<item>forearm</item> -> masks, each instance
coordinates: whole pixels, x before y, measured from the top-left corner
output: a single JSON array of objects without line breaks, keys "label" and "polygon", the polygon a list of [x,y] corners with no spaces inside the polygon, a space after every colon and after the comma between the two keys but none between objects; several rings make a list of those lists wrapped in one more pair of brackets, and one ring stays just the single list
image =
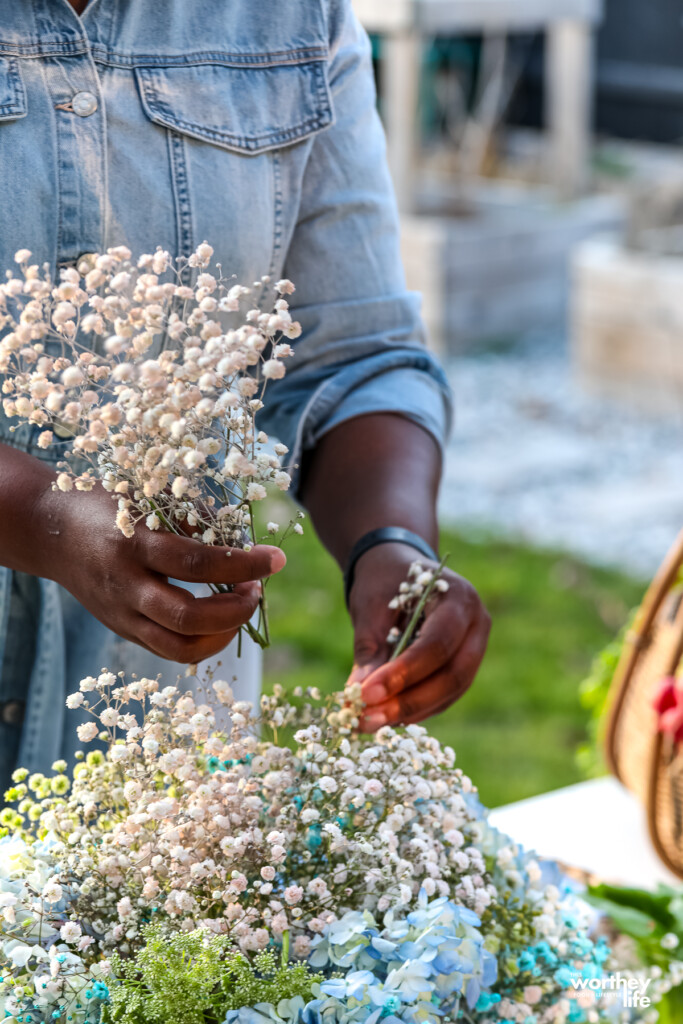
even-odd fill
[{"label": "forearm", "polygon": [[52,485],[55,475],[51,467],[32,456],[6,445],[0,444],[0,565],[16,570],[37,575],[48,575],[48,557],[58,535],[49,531],[58,529],[52,521],[51,503]]},{"label": "forearm", "polygon": [[343,569],[353,544],[366,532],[383,526],[401,526],[418,534],[435,548],[438,543],[436,503],[441,473],[441,458],[438,446],[432,436],[412,421],[399,415],[382,413],[356,417],[340,424],[323,437],[304,463],[302,499],[310,514],[320,539]]},{"label": "forearm", "polygon": [[[349,608],[354,630],[354,664],[348,682],[361,685],[365,707],[360,725],[364,731],[375,731],[383,726],[420,721],[443,710],[464,693],[473,680],[485,651],[490,621],[473,586],[450,569],[442,570],[449,589],[428,605],[417,639],[394,661],[388,635],[397,622],[390,603],[418,555],[409,545],[388,543],[372,548],[357,561]],[[420,535],[436,549],[438,540],[436,502],[441,471],[440,451],[433,437],[409,419],[395,414],[374,414],[345,421],[324,436],[304,466],[302,496],[322,541],[344,569],[352,546],[364,533],[382,526],[402,526]]]}]

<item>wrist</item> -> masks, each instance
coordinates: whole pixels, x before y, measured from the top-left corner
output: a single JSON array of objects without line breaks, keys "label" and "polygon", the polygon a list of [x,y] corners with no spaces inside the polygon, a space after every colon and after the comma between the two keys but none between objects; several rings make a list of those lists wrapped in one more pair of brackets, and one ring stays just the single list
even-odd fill
[{"label": "wrist", "polygon": [[372,572],[374,568],[383,565],[394,564],[398,566],[409,565],[416,561],[420,561],[426,564],[432,561],[411,545],[398,542],[392,542],[373,547],[360,556],[356,564],[356,577],[365,575]]},{"label": "wrist", "polygon": [[43,575],[47,552],[50,542],[49,525],[52,519],[46,513],[46,502],[51,495],[51,487],[56,475],[50,466],[37,458],[11,446],[0,444],[0,564],[14,570],[34,575]]},{"label": "wrist", "polygon": [[65,549],[68,544],[69,531],[68,524],[68,512],[72,503],[71,496],[52,487],[58,475],[45,465],[46,472],[36,479],[36,496],[32,506],[32,512],[30,532],[33,540],[37,565],[29,571],[46,578],[58,580],[59,574],[59,566],[67,561]]},{"label": "wrist", "polygon": [[411,547],[425,558],[432,560],[437,556],[425,539],[420,535],[404,527],[389,526],[372,529],[365,533],[356,541],[351,550],[344,571],[344,592],[346,604],[349,608],[350,594],[354,582],[357,564],[360,558],[371,549],[393,543]]},{"label": "wrist", "polygon": [[416,561],[420,561],[426,566],[436,564],[434,558],[428,557],[410,544],[395,542],[372,546],[357,559],[353,579],[348,591],[348,608],[357,603],[359,593],[364,593],[371,597],[376,591],[385,596],[389,589],[392,595],[397,592],[400,585],[406,578],[409,567]]}]

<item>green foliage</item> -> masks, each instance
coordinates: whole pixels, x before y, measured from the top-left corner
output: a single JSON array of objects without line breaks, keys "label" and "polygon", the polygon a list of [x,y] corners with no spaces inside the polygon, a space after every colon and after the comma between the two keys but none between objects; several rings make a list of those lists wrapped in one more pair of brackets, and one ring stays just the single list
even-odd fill
[{"label": "green foliage", "polygon": [[662,884],[653,892],[641,889],[602,884],[590,887],[584,898],[611,919],[620,932],[631,937],[635,943],[642,962],[648,965],[656,964],[664,968],[674,959],[680,959],[680,948],[675,946],[673,950],[663,948],[662,941],[665,935],[674,935],[683,943],[683,890]]},{"label": "green foliage", "polygon": [[[642,595],[643,583],[613,571],[590,567],[566,555],[487,537],[476,539],[443,529],[440,550],[451,552],[449,566],[473,582],[494,618],[487,657],[474,685],[461,700],[429,723],[430,732],[456,750],[459,765],[476,782],[483,802],[492,807],[580,781],[584,776],[575,761],[576,746],[586,738],[586,712],[578,700],[578,688],[598,650],[610,642]],[[293,537],[287,546],[288,566],[268,590],[274,646],[265,652],[265,686],[317,686],[326,694],[339,690],[352,665],[353,635],[344,603],[339,569],[317,540],[309,520],[305,520],[303,537]],[[268,518],[284,522],[292,513],[271,507],[261,510]]]},{"label": "green foliage", "polygon": [[304,963],[280,963],[271,949],[255,954],[251,959],[233,947],[227,936],[211,936],[199,931],[165,936],[159,926],[151,925],[145,929],[145,944],[134,958],[127,959],[115,953],[112,959],[113,974],[118,979],[110,988],[110,1003],[104,1008],[103,1024],[221,1024],[228,1010],[263,1002],[276,1003],[299,995],[307,1001],[311,997],[313,985],[322,980]]},{"label": "green foliage", "polygon": [[657,1004],[658,1018],[658,1024],[679,1024],[683,1019],[683,986],[678,986],[664,996],[664,998]]},{"label": "green foliage", "polygon": [[281,1000],[285,1000],[300,996],[306,1001],[311,998],[313,985],[320,983],[323,979],[322,975],[313,974],[305,962],[278,964],[274,952],[268,950],[255,955],[253,965],[239,955],[229,960],[226,965],[226,972],[222,980],[221,1012],[263,1002],[276,1005]]},{"label": "green foliage", "polygon": [[[640,889],[603,884],[590,887],[584,898],[610,919],[618,930],[633,940],[639,960],[645,967],[660,966],[665,973],[672,961],[680,961],[683,947],[683,889],[660,884],[654,892]],[[666,994],[657,1006],[659,1024],[679,1024],[683,1019],[683,986],[679,985]],[[669,940],[673,935],[679,940],[678,944],[669,942],[661,945],[665,935]]]},{"label": "green foliage", "polygon": [[581,704],[591,713],[588,725],[588,739],[578,747],[576,756],[578,766],[586,777],[596,777],[605,774],[606,768],[602,750],[608,695],[622,652],[625,639],[636,615],[634,610],[617,636],[593,660],[590,672],[580,685],[579,691]]}]

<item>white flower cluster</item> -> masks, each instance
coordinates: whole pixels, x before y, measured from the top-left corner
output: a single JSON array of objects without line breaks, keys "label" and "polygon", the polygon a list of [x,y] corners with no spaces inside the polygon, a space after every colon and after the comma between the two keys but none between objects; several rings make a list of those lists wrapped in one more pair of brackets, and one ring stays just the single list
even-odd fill
[{"label": "white flower cluster", "polygon": [[391,645],[395,645],[393,657],[398,656],[418,635],[426,607],[431,597],[448,592],[449,584],[442,576],[445,558],[437,568],[427,568],[419,561],[412,562],[406,579],[400,584],[399,591],[390,601],[388,607],[397,612],[404,629],[394,625],[387,636],[387,642]]},{"label": "white flower cluster", "polygon": [[100,1009],[108,995],[109,961],[100,956],[92,958],[93,937],[83,933],[80,925],[66,918],[70,890],[58,882],[59,862],[54,855],[51,841],[36,841],[29,843],[17,836],[0,840],[0,933],[4,939],[1,956],[3,977],[0,982],[0,1009],[7,1020],[27,1021],[24,1011],[28,1000],[33,1021],[68,1019],[79,1024],[96,1024],[100,1018]]},{"label": "white flower cluster", "polygon": [[204,241],[190,258],[173,261],[169,253],[160,249],[133,262],[130,250],[121,245],[83,260],[79,268],[62,268],[58,284],[51,281],[47,264],[42,275],[27,249],[15,254],[21,272],[0,284],[0,369],[5,415],[42,427],[37,444],[47,449],[58,439],[69,438],[68,461],[60,464],[57,488],[90,490],[98,480],[118,501],[117,527],[128,537],[142,520],[150,530],[165,529],[189,534],[204,543],[240,546],[253,542],[252,504],[264,498],[268,483],[286,491],[291,479],[279,461],[288,451],[283,444],[263,452],[268,437],[255,426],[268,381],[281,378],[301,326],[292,319],[285,296],[295,289],[289,280],[276,282],[274,308],[265,312],[257,305],[237,317],[249,297],[267,295],[269,278],[263,278],[249,289],[208,271],[214,250]]},{"label": "white flower cluster", "polygon": [[[256,717],[247,702],[234,702],[228,683],[216,679],[212,689],[230,711],[231,729],[227,736],[216,731],[213,708],[170,686],[160,690],[155,679],[123,680],[107,672],[84,679],[67,704],[91,709],[94,721],[79,727],[83,743],[105,733],[109,745],[106,753],[94,749],[76,769],[69,795],[47,796],[38,802],[18,783],[19,817],[27,813],[54,837],[63,875],[74,885],[73,920],[95,937],[101,950],[134,942],[153,907],[156,920],[169,919],[182,928],[202,926],[230,934],[245,951],[263,948],[271,936],[290,931],[297,955],[305,955],[313,937],[350,908],[382,912],[391,907],[411,907],[419,894],[450,896],[481,914],[495,897],[481,853],[468,840],[473,816],[465,798],[472,785],[454,765],[454,751],[442,748],[422,727],[412,726],[403,734],[385,727],[370,744],[351,733],[355,717],[351,708],[316,702],[310,692],[303,707],[280,694],[262,699],[262,713]],[[293,750],[276,742],[277,731],[303,721]],[[260,737],[264,729],[275,735],[271,742]],[[45,780],[32,779],[39,792]]]}]

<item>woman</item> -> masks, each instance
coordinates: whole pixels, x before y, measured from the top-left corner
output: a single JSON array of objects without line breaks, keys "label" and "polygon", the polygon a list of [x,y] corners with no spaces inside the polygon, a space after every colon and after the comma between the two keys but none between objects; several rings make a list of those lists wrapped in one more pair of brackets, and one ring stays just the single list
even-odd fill
[{"label": "woman", "polygon": [[[450,589],[430,615],[420,640],[394,663],[386,666],[390,600],[412,561],[438,544],[435,505],[450,406],[444,374],[423,346],[417,298],[406,292],[399,258],[397,220],[375,106],[369,47],[347,0],[230,0],[163,0],[26,0],[0,0],[0,267],[10,267],[15,250],[25,247],[57,271],[117,243],[139,253],[157,245],[186,256],[206,237],[225,271],[248,283],[266,273],[296,281],[293,312],[304,328],[286,377],[272,386],[261,426],[289,446],[300,471],[294,485],[322,540],[348,575],[349,607],[355,630],[354,680],[363,681],[367,727],[421,719],[446,707],[470,685],[485,649],[489,620],[470,584],[449,571]],[[253,611],[261,578],[282,568],[282,555],[266,545],[230,559],[229,580],[223,551],[141,529],[128,541],[113,528],[111,499],[103,491],[52,493],[56,453],[38,449],[34,427],[14,431],[0,412],[0,774],[5,779],[17,761],[38,769],[73,749],[77,715],[63,713],[64,693],[102,665],[147,673],[212,657],[224,649]],[[193,586],[215,580],[237,583],[234,594],[198,598],[168,581],[171,577]]]}]

